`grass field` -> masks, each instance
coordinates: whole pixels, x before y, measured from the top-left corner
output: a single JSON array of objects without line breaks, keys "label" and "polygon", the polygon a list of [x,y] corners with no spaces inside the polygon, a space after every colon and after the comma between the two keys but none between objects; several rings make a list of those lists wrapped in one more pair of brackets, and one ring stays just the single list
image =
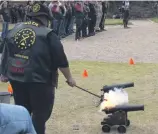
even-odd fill
[{"label": "grass field", "polygon": [[123,21],[122,23],[122,19],[106,19],[105,21],[105,25],[122,25]]},{"label": "grass field", "polygon": [[158,23],[158,18],[156,17],[154,18],[151,19],[151,20],[157,23]]},{"label": "grass field", "polygon": [[[78,85],[91,91],[97,94],[100,93],[100,89],[105,85],[116,84],[130,82],[135,82],[135,87],[127,90],[129,94],[130,103],[135,104],[145,104],[145,112],[132,112],[128,115],[131,120],[131,125],[128,129],[128,134],[133,134],[137,133],[146,134],[152,133],[153,134],[158,134],[154,130],[157,126],[158,112],[157,114],[158,108],[158,101],[157,94],[158,96],[157,86],[158,68],[158,64],[138,64],[131,66],[125,63],[114,63],[92,62],[87,62],[73,61],[70,65],[72,72],[76,81]],[[50,133],[59,134],[101,134],[101,128],[100,123],[105,115],[98,112],[99,108],[96,108],[94,104],[94,97],[76,88],[70,88],[65,82],[65,80],[61,74],[59,80],[59,89],[56,90],[56,96],[54,108],[52,116],[47,124],[47,134],[52,134]],[[89,76],[88,78],[82,78],[82,73],[85,68],[88,72]],[[7,84],[0,84],[0,91],[7,91]],[[79,130],[73,130],[74,125],[77,125],[79,128]]]},{"label": "grass field", "polygon": [[[154,130],[157,126],[158,112],[157,114],[158,108],[158,101],[157,94],[158,96],[157,86],[158,68],[158,64],[138,64],[131,66],[125,63],[114,63],[92,62],[87,62],[73,61],[70,65],[73,74],[78,86],[88,89],[96,94],[100,93],[100,89],[105,85],[115,84],[122,83],[131,82],[135,82],[135,87],[127,90],[129,94],[130,103],[135,104],[145,104],[145,112],[132,112],[128,115],[131,120],[131,125],[128,129],[128,134],[133,134],[138,133],[147,134],[151,133],[154,134],[158,134]],[[54,108],[52,116],[47,124],[47,134],[52,134],[50,133],[59,134],[101,134],[101,129],[100,123],[105,115],[98,112],[99,108],[96,108],[94,104],[94,97],[76,88],[70,88],[65,82],[65,80],[61,74],[59,80],[59,89],[56,90],[56,96]],[[0,91],[7,91],[7,84],[0,84]],[[88,78],[82,78],[82,73],[85,68],[89,74]],[[76,131],[72,129],[74,125],[79,126],[79,130]]]},{"label": "grass field", "polygon": [[[91,62],[79,62],[71,62],[70,66],[73,74],[76,80],[78,85],[91,91],[98,94],[102,86],[106,85],[122,83],[129,82],[135,82],[135,87],[127,90],[129,94],[130,103],[135,104],[145,104],[145,112],[133,112],[129,113],[129,117],[131,121],[131,125],[128,129],[128,134],[137,134],[135,133],[147,134],[151,133],[156,134],[158,133],[154,130],[157,126],[158,112],[157,114],[158,108],[157,104],[158,102],[158,97],[157,99],[158,92],[157,90],[158,64],[139,64],[132,66],[127,65],[129,64],[113,63]],[[59,82],[59,89],[56,90],[56,98],[53,112],[52,117],[49,121],[47,126],[47,130],[48,134],[54,133],[57,134],[101,134],[101,128],[100,123],[105,115],[98,112],[98,108],[95,107],[94,102],[94,97],[86,93],[75,88],[71,88],[65,83],[65,79],[61,75]],[[82,70],[87,69],[89,76],[88,78],[82,78]],[[77,131],[73,130],[73,125],[76,125],[80,128]],[[116,134],[116,132],[113,133]]]},{"label": "grass field", "polygon": [[[106,19],[105,21],[105,25],[123,25],[123,20],[121,19]],[[129,22],[129,26],[130,25],[133,23]]]}]

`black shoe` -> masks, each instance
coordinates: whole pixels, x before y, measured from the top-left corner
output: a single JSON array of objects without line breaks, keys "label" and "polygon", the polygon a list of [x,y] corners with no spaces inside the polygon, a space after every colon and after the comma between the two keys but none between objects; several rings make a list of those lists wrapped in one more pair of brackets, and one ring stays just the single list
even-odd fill
[{"label": "black shoe", "polygon": [[131,28],[127,26],[123,28],[128,29]]},{"label": "black shoe", "polygon": [[67,36],[63,35],[62,34],[61,38],[65,38]]},{"label": "black shoe", "polygon": [[90,32],[89,36],[94,36],[95,34],[95,32],[91,33]]},{"label": "black shoe", "polygon": [[100,32],[102,30],[96,30],[96,32]]},{"label": "black shoe", "polygon": [[88,35],[84,35],[81,37],[85,38],[89,36]]},{"label": "black shoe", "polygon": [[101,29],[101,31],[108,31],[105,29]]},{"label": "black shoe", "polygon": [[77,41],[80,40],[80,37],[78,37],[74,39]]}]

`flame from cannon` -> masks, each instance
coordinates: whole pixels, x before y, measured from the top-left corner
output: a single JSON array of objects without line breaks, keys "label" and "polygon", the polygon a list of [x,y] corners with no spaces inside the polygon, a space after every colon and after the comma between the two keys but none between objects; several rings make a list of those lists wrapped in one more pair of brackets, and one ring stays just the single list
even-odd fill
[{"label": "flame from cannon", "polygon": [[117,89],[117,88],[115,89],[108,92],[110,93],[104,93],[104,99],[100,106],[100,111],[106,110],[107,108],[107,110],[113,108],[118,105],[123,105],[128,103],[128,95],[126,91],[122,89]]}]

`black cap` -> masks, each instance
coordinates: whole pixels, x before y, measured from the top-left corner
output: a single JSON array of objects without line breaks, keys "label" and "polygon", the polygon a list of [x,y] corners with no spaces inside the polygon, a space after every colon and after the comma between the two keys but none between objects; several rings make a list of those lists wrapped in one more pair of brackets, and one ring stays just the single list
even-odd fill
[{"label": "black cap", "polygon": [[49,20],[52,20],[53,19],[51,15],[48,7],[43,4],[39,2],[35,2],[32,6],[31,10],[32,8],[32,11],[26,15],[29,17],[31,17],[42,16],[40,15],[48,17]]}]

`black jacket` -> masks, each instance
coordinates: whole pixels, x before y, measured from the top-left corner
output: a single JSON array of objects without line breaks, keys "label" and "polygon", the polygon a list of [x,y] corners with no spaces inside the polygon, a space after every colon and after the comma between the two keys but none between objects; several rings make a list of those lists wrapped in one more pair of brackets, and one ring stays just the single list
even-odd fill
[{"label": "black jacket", "polygon": [[60,67],[68,67],[68,62],[61,43],[57,36],[55,35],[51,29],[44,27],[40,26],[37,22],[29,22],[20,24],[8,33],[5,43],[2,56],[2,74],[8,77],[9,79],[10,80],[24,82],[30,82],[49,83],[53,83],[55,87],[56,86],[57,76],[57,69]]}]

